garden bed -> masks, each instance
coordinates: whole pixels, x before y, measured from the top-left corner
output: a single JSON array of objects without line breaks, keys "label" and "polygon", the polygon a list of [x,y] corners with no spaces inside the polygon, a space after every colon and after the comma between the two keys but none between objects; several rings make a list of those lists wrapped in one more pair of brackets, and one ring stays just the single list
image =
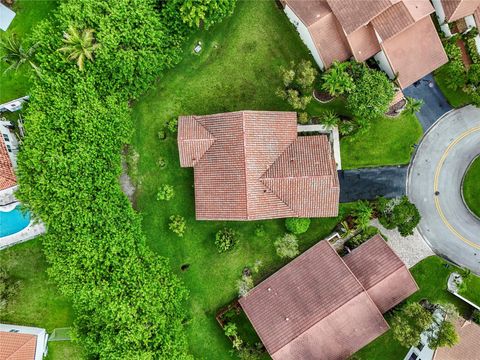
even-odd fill
[{"label": "garden bed", "polygon": [[328,92],[318,91],[320,90],[315,89],[313,93],[314,98],[321,103],[327,103],[333,100],[336,97],[331,96]]},{"label": "garden bed", "polygon": [[408,102],[404,99],[401,100],[391,106],[386,114],[387,116],[391,117],[395,117],[399,116],[402,111],[405,107],[407,103]]}]

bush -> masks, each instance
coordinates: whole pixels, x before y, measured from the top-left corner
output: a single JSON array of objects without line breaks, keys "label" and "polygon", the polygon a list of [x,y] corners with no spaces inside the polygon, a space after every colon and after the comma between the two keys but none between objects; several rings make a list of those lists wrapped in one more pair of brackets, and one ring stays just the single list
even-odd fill
[{"label": "bush", "polygon": [[390,229],[397,228],[401,235],[404,236],[412,235],[415,228],[418,224],[421,218],[421,217],[415,205],[410,202],[406,196],[389,200],[382,198],[377,199],[376,206],[379,213],[379,221],[385,228]]},{"label": "bush", "polygon": [[220,230],[216,233],[215,240],[215,244],[217,247],[219,253],[222,253],[230,250],[234,248],[234,247],[238,242],[238,238],[236,233],[233,229],[229,228],[225,228]]},{"label": "bush", "polygon": [[378,234],[379,234],[379,229],[373,226],[368,226],[367,228],[360,233],[352,237],[347,241],[345,245],[350,249],[353,249],[357,247],[373,237],[374,236]]},{"label": "bush", "polygon": [[266,234],[265,227],[262,225],[258,225],[255,229],[255,236],[258,237],[264,237]]},{"label": "bush", "polygon": [[157,200],[163,200],[167,201],[172,199],[173,198],[175,194],[173,186],[172,186],[168,184],[163,184],[159,189],[157,193]]},{"label": "bush", "polygon": [[285,225],[287,230],[292,233],[297,235],[305,233],[308,229],[310,225],[311,221],[309,218],[287,218],[285,221]]},{"label": "bush", "polygon": [[158,131],[157,135],[159,140],[165,140],[167,138],[167,134],[165,130],[162,130]]},{"label": "bush", "polygon": [[179,215],[173,215],[168,219],[170,220],[169,225],[169,229],[182,238],[186,229],[186,222],[185,218]]},{"label": "bush", "polygon": [[309,122],[309,117],[308,113],[304,112],[300,112],[298,115],[298,123],[304,125],[308,124]]},{"label": "bush", "polygon": [[292,61],[289,68],[282,68],[281,71],[282,80],[284,87],[276,90],[276,95],[285,100],[296,110],[305,110],[305,109],[312,99],[313,84],[317,74],[317,70],[313,67],[311,62],[303,60],[296,64]]},{"label": "bush", "polygon": [[178,126],[178,120],[177,118],[173,118],[168,121],[167,120],[166,128],[167,128],[169,132],[173,134],[177,132]]},{"label": "bush", "polygon": [[296,236],[292,234],[285,234],[284,236],[277,239],[274,243],[276,250],[278,256],[282,258],[293,258],[299,254],[298,243]]}]

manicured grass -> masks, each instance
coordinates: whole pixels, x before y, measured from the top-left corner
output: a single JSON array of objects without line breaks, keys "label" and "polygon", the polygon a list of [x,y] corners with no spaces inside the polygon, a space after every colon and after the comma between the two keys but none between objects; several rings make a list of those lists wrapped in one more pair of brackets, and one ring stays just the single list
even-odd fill
[{"label": "manicured grass", "polygon": [[472,302],[480,307],[480,277],[475,275],[471,274],[463,280],[463,283],[459,290],[459,294]]},{"label": "manicured grass", "polygon": [[[0,322],[45,328],[49,332],[56,328],[71,326],[73,319],[73,311],[70,303],[58,291],[54,284],[49,281],[46,270],[47,266],[42,250],[41,239],[38,238],[0,251],[0,265],[15,279],[20,281],[20,287],[14,298],[9,301],[6,314],[0,314]],[[62,342],[62,344],[56,343],[52,348],[52,352],[49,357],[50,360],[68,360],[81,358],[75,345],[68,342]]]},{"label": "manicured grass", "polygon": [[341,147],[342,167],[345,169],[392,165],[404,165],[410,162],[414,144],[418,143],[422,135],[422,129],[418,120],[415,115],[409,113],[405,113],[396,118],[383,117],[372,121],[372,128],[365,134],[355,136],[353,139],[345,138],[341,140]]},{"label": "manicured grass", "polygon": [[[12,34],[16,34],[20,40],[25,39],[37,23],[46,18],[51,11],[57,6],[56,0],[16,0],[13,9],[16,13],[15,17],[6,33],[2,31],[0,35],[2,39]],[[1,84],[0,99],[0,103],[6,102],[22,96],[28,95],[30,84],[29,77],[31,73],[30,69],[27,64],[16,72],[11,71],[4,73],[5,69],[9,66],[3,62],[0,63],[0,80]],[[4,54],[0,52],[0,57]]]},{"label": "manicured grass", "polygon": [[470,210],[478,216],[480,217],[480,157],[478,157],[471,165],[465,176],[463,186],[463,195],[466,203]]},{"label": "manicured grass", "polygon": [[[432,303],[453,303],[462,315],[468,316],[472,310],[470,306],[447,291],[446,286],[448,276],[455,271],[459,272],[458,268],[449,264],[444,260],[436,256],[432,256],[425,259],[411,268],[411,272],[417,283],[420,289],[405,301],[412,302],[417,302],[423,299],[427,299]],[[393,337],[392,331],[390,330],[355,354],[361,359],[368,360],[374,359],[391,360],[402,359],[409,350],[400,345]],[[392,313],[387,313],[386,318],[389,323],[392,317]]]},{"label": "manicured grass", "polygon": [[466,93],[460,89],[461,90],[454,91],[448,88],[446,79],[450,76],[445,69],[445,67],[442,67],[436,71],[434,75],[435,80],[438,86],[449,103],[453,107],[458,108],[466,105],[472,102],[470,96]]}]

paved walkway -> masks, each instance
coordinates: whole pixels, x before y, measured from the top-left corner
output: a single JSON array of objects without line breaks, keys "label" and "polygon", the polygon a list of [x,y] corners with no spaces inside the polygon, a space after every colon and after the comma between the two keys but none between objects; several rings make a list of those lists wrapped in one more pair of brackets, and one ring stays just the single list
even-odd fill
[{"label": "paved walkway", "polygon": [[434,255],[434,253],[424,240],[416,228],[412,236],[402,237],[397,230],[389,230],[384,228],[376,218],[370,223],[374,226],[380,229],[381,233],[385,235],[388,239],[387,243],[409,268],[427,257]]},{"label": "paved walkway", "polygon": [[433,124],[433,123],[448,111],[452,110],[452,108],[448,103],[433,79],[433,75],[429,74],[422,79],[405,89],[403,91],[406,96],[423,100],[424,103],[420,112],[416,114],[419,119],[425,133]]},{"label": "paved walkway", "polygon": [[392,167],[367,168],[339,171],[340,189],[340,202],[351,202],[363,199],[372,200],[379,196],[383,196],[388,198],[392,198],[405,195],[405,190],[407,171],[407,166],[396,166]]},{"label": "paved walkway", "polygon": [[461,109],[455,110],[444,116],[431,128],[422,141],[411,164],[408,177],[407,192],[412,202],[416,204],[422,216],[418,229],[435,252],[462,266],[469,268],[475,273],[480,274],[480,222],[468,211],[461,197],[461,183],[466,170],[471,161],[480,153],[480,109],[470,106]]}]

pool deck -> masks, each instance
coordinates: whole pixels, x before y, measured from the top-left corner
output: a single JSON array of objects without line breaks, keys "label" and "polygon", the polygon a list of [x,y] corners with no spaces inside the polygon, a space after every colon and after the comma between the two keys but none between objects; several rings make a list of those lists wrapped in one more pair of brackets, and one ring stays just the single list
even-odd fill
[{"label": "pool deck", "polygon": [[[16,233],[2,237],[0,237],[0,251],[6,248],[14,245],[20,243],[30,240],[46,232],[46,227],[41,221],[31,220],[27,227]],[[20,204],[13,196],[13,201],[5,204],[0,203],[0,211],[8,212],[14,209]],[[8,195],[8,199],[11,200],[13,195],[13,191]]]}]

